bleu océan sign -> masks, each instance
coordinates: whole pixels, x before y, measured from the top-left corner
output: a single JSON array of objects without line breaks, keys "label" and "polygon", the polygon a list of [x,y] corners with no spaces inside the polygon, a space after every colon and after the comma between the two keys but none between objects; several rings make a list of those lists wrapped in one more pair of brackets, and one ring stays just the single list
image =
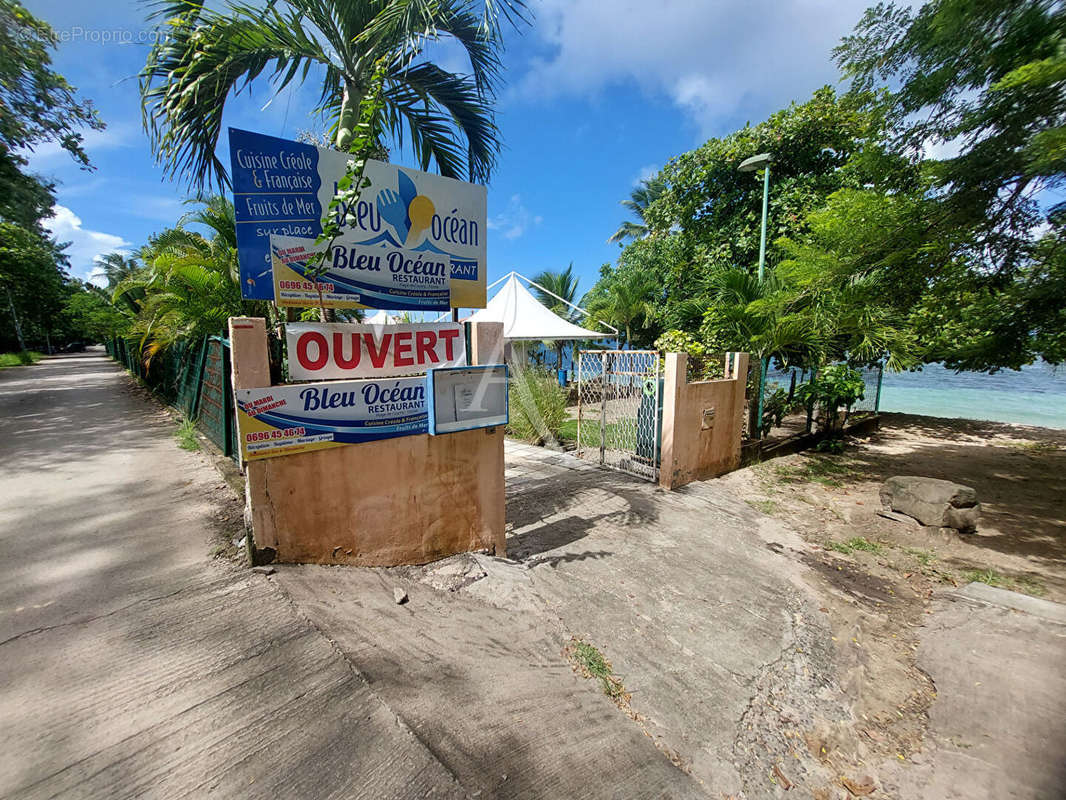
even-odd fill
[{"label": "bleu oc\u00e9an sign", "polygon": [[[421,310],[454,307],[484,308],[486,300],[486,187],[377,161],[369,160],[364,174],[370,182],[353,208],[337,211],[343,229],[320,283],[328,285],[328,305],[339,306]],[[229,138],[242,294],[247,299],[277,299],[287,304],[318,305],[318,292],[300,272],[321,230],[321,219],[336,192],[336,184],[345,173],[349,154],[231,128]],[[299,247],[304,250],[282,254],[280,276],[275,276],[278,252]]]},{"label": "bleu oc\u00e9an sign", "polygon": [[243,457],[248,460],[287,455],[387,438],[423,433],[428,429],[426,405],[425,378],[415,377],[286,385],[235,390],[238,427]]}]

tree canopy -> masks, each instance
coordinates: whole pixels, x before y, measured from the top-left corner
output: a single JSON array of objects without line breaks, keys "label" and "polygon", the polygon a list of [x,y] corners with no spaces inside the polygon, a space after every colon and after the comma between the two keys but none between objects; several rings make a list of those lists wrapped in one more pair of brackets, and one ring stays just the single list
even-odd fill
[{"label": "tree canopy", "polygon": [[29,13],[17,0],[0,0],[0,308],[0,348],[48,347],[84,337],[88,332],[78,327],[85,316],[72,317],[64,312],[73,296],[86,291],[82,283],[68,279],[63,244],[54,242],[41,223],[52,215],[55,186],[29,173],[25,153],[44,143],[55,143],[84,168],[90,168],[81,133],[84,128],[101,129],[103,125],[89,101],[80,98],[65,78],[51,68],[51,52],[57,40],[51,26]]},{"label": "tree canopy", "polygon": [[[934,0],[915,10],[884,3],[871,8],[834,54],[851,88],[841,96],[826,86],[808,100],[674,158],[656,177],[666,188],[643,212],[650,233],[628,245],[590,293],[588,302],[605,301],[616,283],[640,289],[645,309],[629,304],[636,338],[648,343],[668,329],[698,334],[705,346],[748,350],[784,362],[813,366],[843,358],[860,364],[885,359],[896,368],[937,360],[957,369],[993,370],[1019,367],[1040,357],[1057,364],[1064,359],[1066,288],[1063,251],[1065,206],[1052,206],[1048,190],[1062,187],[1066,157],[1066,13],[1061,3],[1027,0],[975,3],[964,0]],[[763,151],[771,154],[767,270],[763,285],[755,279],[761,216],[761,176],[736,170],[743,160]]]},{"label": "tree canopy", "polygon": [[[495,165],[501,142],[492,114],[492,99],[500,78],[501,19],[518,25],[526,17],[523,0],[347,0],[286,0],[261,8],[229,0],[218,10],[206,7],[202,0],[177,0],[162,5],[157,15],[161,35],[140,75],[145,124],[155,151],[168,174],[185,176],[196,189],[229,183],[225,167],[215,154],[227,98],[246,90],[265,73],[275,96],[291,84],[305,82],[313,70],[322,82],[318,110],[330,120],[336,148],[346,150],[358,120],[360,100],[370,87],[376,64],[385,64],[385,129],[401,146],[406,140],[423,170],[434,164],[442,176],[485,182]],[[426,47],[444,38],[460,46],[470,67],[470,75],[450,73],[425,57]]]}]

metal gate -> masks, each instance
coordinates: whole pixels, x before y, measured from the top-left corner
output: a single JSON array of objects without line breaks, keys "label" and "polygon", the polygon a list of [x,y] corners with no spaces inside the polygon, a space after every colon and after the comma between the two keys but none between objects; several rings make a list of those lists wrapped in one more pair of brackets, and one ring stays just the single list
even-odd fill
[{"label": "metal gate", "polygon": [[662,382],[659,371],[659,355],[658,351],[615,350],[611,351],[583,351],[578,353],[578,436],[577,455],[582,458],[653,481],[658,481],[661,438],[661,406]]}]

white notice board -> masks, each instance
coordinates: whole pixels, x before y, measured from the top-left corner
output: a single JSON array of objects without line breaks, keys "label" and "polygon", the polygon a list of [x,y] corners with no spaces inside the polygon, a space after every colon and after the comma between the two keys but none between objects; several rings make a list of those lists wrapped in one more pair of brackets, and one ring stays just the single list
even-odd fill
[{"label": "white notice board", "polygon": [[508,424],[507,368],[505,364],[429,369],[426,379],[429,421],[428,429],[431,435],[504,425]]}]

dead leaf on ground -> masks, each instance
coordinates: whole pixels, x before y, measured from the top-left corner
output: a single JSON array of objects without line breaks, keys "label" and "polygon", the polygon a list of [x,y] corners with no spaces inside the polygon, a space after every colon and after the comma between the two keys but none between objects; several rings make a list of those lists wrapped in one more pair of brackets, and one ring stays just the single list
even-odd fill
[{"label": "dead leaf on ground", "polygon": [[874,791],[875,787],[873,780],[867,777],[857,781],[845,777],[841,779],[843,785],[853,796],[865,796],[870,794]]},{"label": "dead leaf on ground", "polygon": [[793,784],[784,774],[778,765],[773,765],[773,772],[780,782],[782,786],[786,791],[792,788]]}]

